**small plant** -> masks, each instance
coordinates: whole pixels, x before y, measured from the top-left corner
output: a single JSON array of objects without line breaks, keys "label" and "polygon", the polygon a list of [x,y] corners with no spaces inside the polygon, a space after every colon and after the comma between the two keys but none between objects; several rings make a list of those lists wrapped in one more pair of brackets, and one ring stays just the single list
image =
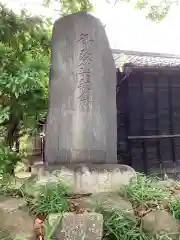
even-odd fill
[{"label": "small plant", "polygon": [[46,217],[44,224],[45,233],[44,236],[45,240],[52,240],[53,235],[55,232],[58,226],[59,226],[62,219],[62,216],[57,216],[57,219],[53,222],[53,226],[51,226],[48,219]]},{"label": "small plant", "polygon": [[18,162],[22,160],[22,155],[12,150],[8,147],[2,144],[0,144],[0,174],[2,175],[7,173],[12,174],[14,173],[14,170]]},{"label": "small plant", "polygon": [[122,214],[124,213],[118,212],[113,212],[109,213],[104,213],[104,235],[108,237],[108,239],[113,240],[130,240],[128,239],[135,240],[149,240],[153,239],[152,236],[150,236],[142,231],[141,230],[141,221],[137,219],[137,222],[135,222],[130,219],[129,219]]},{"label": "small plant", "polygon": [[174,217],[175,218],[179,220],[180,220],[180,200],[177,199],[177,200],[170,201],[169,204],[170,211]]},{"label": "small plant", "polygon": [[46,184],[39,187],[37,197],[31,201],[31,209],[35,214],[39,214],[46,213],[44,214],[53,213],[58,213],[68,211],[69,207],[68,206],[67,196],[66,198],[68,191],[68,187],[62,183],[60,182],[50,182]]},{"label": "small plant", "polygon": [[4,172],[4,174],[0,176],[0,194],[1,194],[5,195],[9,193],[9,189],[11,176],[10,174],[5,174]]},{"label": "small plant", "polygon": [[123,191],[123,196],[128,199],[132,203],[134,207],[143,206],[141,205],[146,205],[146,203],[151,202],[158,203],[156,204],[161,203],[166,199],[170,198],[170,193],[166,188],[161,186],[157,184],[157,180],[155,179],[148,178],[148,177],[141,174],[138,174],[137,179],[137,181],[132,182],[128,185],[124,186],[121,190],[122,193]]}]

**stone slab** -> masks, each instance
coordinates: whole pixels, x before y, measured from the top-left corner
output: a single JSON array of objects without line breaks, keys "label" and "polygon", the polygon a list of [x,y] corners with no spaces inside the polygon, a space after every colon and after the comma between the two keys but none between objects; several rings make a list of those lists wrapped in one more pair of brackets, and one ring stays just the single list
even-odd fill
[{"label": "stone slab", "polygon": [[136,179],[136,173],[131,167],[124,165],[113,165],[105,164],[99,165],[93,164],[91,165],[67,165],[59,166],[61,165],[52,166],[47,168],[42,165],[37,166],[33,170],[34,174],[38,174],[38,179],[37,183],[41,184],[45,183],[49,181],[61,181],[70,186],[73,193],[87,193],[106,192],[110,192],[119,190],[121,185],[128,184],[134,179]]},{"label": "stone slab", "polygon": [[8,233],[9,237],[13,239],[17,237],[22,238],[28,240],[34,240],[35,238],[34,230],[33,229],[34,219],[29,215],[28,210],[24,208],[24,207],[26,203],[21,199],[14,198],[8,197],[1,197],[0,200],[0,231],[4,231]]},{"label": "stone slab", "polygon": [[110,213],[119,212],[129,219],[135,222],[136,220],[134,210],[131,203],[127,200],[121,197],[118,193],[114,192],[104,192],[102,193],[95,193],[90,196],[83,197],[76,199],[69,199],[69,203],[72,208],[75,206],[76,208],[74,209],[83,209],[90,212],[98,212],[102,213],[103,212]]},{"label": "stone slab", "polygon": [[[62,217],[60,225],[56,230],[54,234],[54,238],[58,240],[85,240],[101,240],[103,235],[103,214],[93,213],[76,214],[72,213],[64,213]],[[57,223],[51,221],[52,226],[53,226]]]},{"label": "stone slab", "polygon": [[103,26],[98,19],[87,13],[82,12],[69,15],[56,21],[53,28],[52,43],[51,69],[49,87],[49,108],[47,120],[45,142],[45,161],[50,164],[59,163],[59,164],[94,163],[108,163],[110,164],[117,163],[117,141],[116,86],[116,69],[107,37]]},{"label": "stone slab", "polygon": [[149,213],[145,216],[142,219],[142,226],[144,230],[152,234],[157,235],[163,235],[167,237],[164,239],[173,239],[171,240],[179,239],[180,229],[180,221],[174,218],[171,214],[164,210],[156,210]]}]

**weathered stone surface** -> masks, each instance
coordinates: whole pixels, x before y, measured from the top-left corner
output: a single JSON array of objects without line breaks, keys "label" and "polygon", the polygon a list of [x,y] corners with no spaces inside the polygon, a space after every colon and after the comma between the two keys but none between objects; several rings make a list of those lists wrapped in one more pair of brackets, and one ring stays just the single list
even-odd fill
[{"label": "weathered stone surface", "polygon": [[15,198],[8,197],[4,196],[0,196],[0,207],[1,211],[3,209],[5,211],[12,212],[18,209],[23,208],[26,204],[26,203],[23,199]]},{"label": "weathered stone surface", "polygon": [[80,208],[84,209],[88,211],[98,211],[98,209],[108,212],[120,212],[122,213],[127,217],[134,221],[136,220],[136,217],[135,217],[133,208],[130,202],[126,200],[121,197],[116,193],[112,192],[108,192],[110,193],[100,193],[92,194],[94,195],[88,197],[84,197],[80,199],[71,199],[70,202],[78,208]]},{"label": "weathered stone surface", "polygon": [[161,188],[166,188],[164,187],[169,188],[175,186],[176,186],[176,182],[174,180],[170,179],[166,180],[162,180],[157,182],[158,184],[159,185],[163,187]]},{"label": "weathered stone surface", "polygon": [[63,216],[63,214],[61,213],[52,213],[48,215],[48,221],[50,226],[53,227],[56,225],[59,225],[61,220]]},{"label": "weathered stone surface", "polygon": [[[101,214],[95,213],[73,214],[75,213],[64,213],[62,217],[59,226],[54,233],[54,237],[58,240],[79,240],[83,239],[90,240],[100,240],[102,239],[103,231],[103,217]],[[54,226],[59,218],[59,215],[55,216],[55,215],[51,216],[51,214],[49,217],[51,226]]]},{"label": "weathered stone surface", "polygon": [[13,239],[16,237],[21,237],[27,240],[34,240],[35,238],[33,230],[33,221],[32,217],[29,216],[28,211],[26,211],[23,207],[25,206],[25,202],[21,199],[5,197],[1,197],[0,200],[0,231],[4,231],[9,233],[9,234]]},{"label": "weathered stone surface", "polygon": [[61,181],[70,186],[72,193],[88,193],[103,192],[107,192],[118,191],[121,185],[130,183],[131,179],[136,179],[136,173],[131,167],[123,165],[111,165],[105,164],[99,165],[93,164],[95,165],[70,165],[58,166],[50,168],[45,169],[41,166],[37,171],[38,179],[37,184],[42,184],[49,181]]},{"label": "weathered stone surface", "polygon": [[115,66],[104,27],[99,20],[89,14],[81,12],[69,15],[56,21],[53,28],[52,45],[51,71],[49,89],[49,111],[47,120],[45,146],[45,158],[47,163],[63,163],[117,163],[117,134],[116,111],[116,71]]},{"label": "weathered stone surface", "polygon": [[180,223],[171,215],[167,212],[164,210],[156,210],[149,213],[145,216],[143,217],[142,222],[144,230],[145,230],[153,234],[161,234],[159,235],[165,234],[169,234],[171,238],[172,239],[176,239],[180,232]]},{"label": "weathered stone surface", "polygon": [[26,164],[22,162],[18,162],[14,170],[14,172],[15,174],[21,172],[26,172],[27,170],[27,164]]},{"label": "weathered stone surface", "polygon": [[41,184],[38,183],[38,177],[36,175],[32,175],[30,178],[25,180],[23,185],[22,188],[23,192],[28,196],[32,196],[35,197],[37,196],[39,192],[39,188]]}]

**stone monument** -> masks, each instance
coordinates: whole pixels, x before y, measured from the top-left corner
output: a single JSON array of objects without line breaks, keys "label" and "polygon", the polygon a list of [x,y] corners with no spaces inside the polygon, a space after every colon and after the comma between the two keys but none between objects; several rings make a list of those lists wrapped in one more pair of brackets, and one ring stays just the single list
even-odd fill
[{"label": "stone monument", "polygon": [[105,31],[104,27],[98,19],[89,14],[80,12],[64,17],[56,21],[53,28],[52,45],[51,67],[49,87],[49,109],[46,128],[45,151],[45,161],[48,165],[59,164],[76,164],[80,163],[91,164],[113,164],[117,163],[117,138],[116,107],[116,70],[111,51]]}]

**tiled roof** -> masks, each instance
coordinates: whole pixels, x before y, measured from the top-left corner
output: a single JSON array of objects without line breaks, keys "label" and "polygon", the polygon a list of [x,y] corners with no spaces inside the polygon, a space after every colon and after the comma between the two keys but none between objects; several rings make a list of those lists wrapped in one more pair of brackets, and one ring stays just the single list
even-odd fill
[{"label": "tiled roof", "polygon": [[131,63],[136,66],[143,67],[168,67],[180,68],[180,56],[178,55],[167,54],[155,53],[141,52],[129,51],[114,49],[112,51],[116,66],[116,67],[121,68],[126,63]]}]

